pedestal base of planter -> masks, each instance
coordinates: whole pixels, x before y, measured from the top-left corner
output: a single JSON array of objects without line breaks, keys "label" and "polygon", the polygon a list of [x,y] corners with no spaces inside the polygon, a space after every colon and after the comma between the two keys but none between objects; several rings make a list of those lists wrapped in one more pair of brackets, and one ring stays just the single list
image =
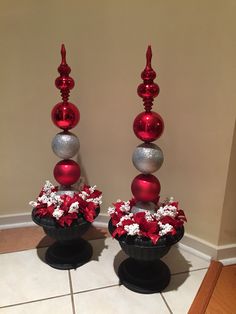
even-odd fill
[{"label": "pedestal base of planter", "polygon": [[160,260],[152,261],[142,261],[136,260],[132,258],[128,258],[121,263],[118,270],[118,275],[121,283],[129,289],[135,292],[146,294],[154,293],[163,291],[168,285],[170,281],[170,271],[166,264]]},{"label": "pedestal base of planter", "polygon": [[90,260],[93,252],[92,247],[89,242],[81,238],[69,241],[61,242],[57,241],[47,249],[45,259],[47,264],[54,268],[59,269],[66,270],[71,269],[75,269],[80,266],[81,266]]}]

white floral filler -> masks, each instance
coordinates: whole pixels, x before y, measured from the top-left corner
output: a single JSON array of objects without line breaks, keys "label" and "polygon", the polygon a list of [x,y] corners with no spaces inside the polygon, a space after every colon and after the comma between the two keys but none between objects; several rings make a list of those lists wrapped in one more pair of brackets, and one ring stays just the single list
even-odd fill
[{"label": "white floral filler", "polygon": [[178,229],[182,227],[185,221],[187,221],[185,216],[184,211],[178,208],[178,202],[174,201],[173,196],[163,202],[156,205],[155,213],[146,210],[134,213],[132,212],[132,208],[136,203],[134,199],[129,201],[125,201],[117,200],[117,202],[113,204],[114,206],[108,208],[108,213],[111,218],[111,222],[114,228],[112,235],[114,237],[119,237],[123,235],[143,237],[151,239],[154,245],[162,237],[169,234],[175,235]]},{"label": "white floral filler", "polygon": [[92,222],[97,215],[97,211],[102,203],[102,193],[96,189],[96,186],[91,187],[87,185],[84,185],[81,191],[77,192],[73,191],[65,191],[64,194],[58,193],[58,187],[55,187],[50,181],[46,181],[36,201],[32,201],[28,203],[35,209],[35,215],[42,217],[51,217],[56,220],[59,225],[63,227],[66,226],[70,226],[72,222],[82,217],[88,222]]}]

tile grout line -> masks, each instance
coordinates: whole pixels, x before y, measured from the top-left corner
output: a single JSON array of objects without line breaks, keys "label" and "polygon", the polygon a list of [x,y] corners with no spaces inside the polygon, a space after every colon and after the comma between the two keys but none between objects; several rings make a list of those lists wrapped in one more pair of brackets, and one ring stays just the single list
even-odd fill
[{"label": "tile grout line", "polygon": [[84,293],[95,291],[99,290],[106,289],[114,287],[120,286],[120,284],[115,284],[111,285],[102,287],[95,288],[81,291],[75,292],[74,295]]},{"label": "tile grout line", "polygon": [[208,269],[210,267],[202,267],[204,268],[194,269],[190,271],[185,271],[171,274],[171,276],[173,276],[187,273],[196,272],[196,271]]},{"label": "tile grout line", "polygon": [[52,299],[61,298],[66,296],[70,296],[70,293],[69,293],[67,294],[66,294],[50,297],[39,299],[23,302],[11,304],[10,305],[0,306],[0,309],[13,307],[16,306],[23,305],[27,304],[34,303],[42,301],[50,300]]},{"label": "tile grout line", "polygon": [[174,314],[173,313],[165,298],[161,292],[160,294],[164,302],[170,313],[170,314]]},{"label": "tile grout line", "polygon": [[72,310],[73,314],[76,314],[75,307],[74,298],[73,291],[72,282],[70,270],[68,270],[69,283],[70,287],[70,293],[72,306]]}]

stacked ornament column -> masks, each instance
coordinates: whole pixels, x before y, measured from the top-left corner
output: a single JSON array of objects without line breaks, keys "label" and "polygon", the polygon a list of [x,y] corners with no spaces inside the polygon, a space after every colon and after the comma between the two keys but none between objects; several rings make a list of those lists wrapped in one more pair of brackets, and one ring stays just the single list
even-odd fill
[{"label": "stacked ornament column", "polygon": [[158,201],[161,187],[159,181],[152,173],[156,171],[161,167],[164,158],[162,150],[156,145],[151,143],[160,137],[164,129],[164,123],[160,115],[152,110],[154,98],[158,96],[159,92],[159,86],[153,81],[156,77],[156,73],[152,68],[151,63],[152,53],[151,46],[149,46],[146,55],[146,66],[141,75],[143,83],[138,86],[137,93],[143,99],[145,111],[139,114],[134,120],[133,127],[134,132],[137,137],[144,142],[141,145],[137,146],[133,154],[132,159],[134,165],[141,173],[134,178],[131,187],[132,192],[137,202],[135,206],[132,209],[133,212],[148,210],[154,212],[155,205]]},{"label": "stacked ornament column", "polygon": [[68,101],[69,99],[70,90],[75,86],[73,78],[69,76],[71,69],[66,62],[66,51],[64,45],[62,45],[61,52],[62,61],[58,69],[60,75],[55,81],[56,87],[60,90],[62,98],[62,102],[57,103],[52,110],[51,116],[54,124],[63,131],[57,134],[52,141],[52,147],[53,151],[58,157],[63,159],[55,165],[54,172],[54,176],[57,182],[61,185],[60,190],[70,190],[72,185],[76,183],[80,177],[80,165],[70,158],[74,157],[78,152],[80,146],[78,136],[68,131],[73,128],[78,124],[80,117],[79,111],[75,105]]}]

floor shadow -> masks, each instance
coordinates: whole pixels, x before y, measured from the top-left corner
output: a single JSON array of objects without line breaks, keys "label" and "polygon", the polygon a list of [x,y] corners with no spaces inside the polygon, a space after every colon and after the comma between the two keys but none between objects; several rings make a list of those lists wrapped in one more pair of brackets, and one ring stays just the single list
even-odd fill
[{"label": "floor shadow", "polygon": [[[107,231],[103,229],[98,229],[91,225],[87,232],[80,238],[82,238],[87,241],[91,241],[90,243],[92,246],[93,250],[93,254],[90,260],[93,260],[98,261],[100,256],[101,256],[103,250],[107,248],[107,245],[105,245],[105,241],[107,237]],[[45,235],[39,242],[36,247],[38,257],[42,262],[46,263],[45,259],[45,255],[48,248],[49,247],[56,242],[55,240]],[[100,240],[95,242],[90,240]]]},{"label": "floor shadow", "polygon": [[[181,253],[178,248],[178,246],[173,246],[167,255],[161,259],[169,268],[171,273],[171,279],[170,283],[166,289],[163,292],[171,291],[176,290],[182,285],[189,276],[189,272],[190,268],[192,265],[190,261],[186,260],[184,256]],[[117,254],[114,259],[113,265],[115,272],[118,277],[118,269],[123,260],[124,260],[129,257],[121,250],[117,253]]]},{"label": "floor shadow", "polygon": [[45,263],[46,263],[45,260],[45,254],[48,247],[54,243],[55,243],[55,240],[46,235],[39,241],[39,242],[36,247],[38,258],[39,256],[39,259]]},{"label": "floor shadow", "polygon": [[55,241],[55,240],[46,235],[40,240],[41,241],[37,244],[36,248],[42,248],[47,247],[54,243]]},{"label": "floor shadow", "polygon": [[87,240],[93,240],[98,239],[107,238],[107,237],[109,234],[107,230],[103,228],[99,228],[95,227],[92,225],[91,225],[87,232],[83,235],[83,238]]},{"label": "floor shadow", "polygon": [[170,283],[166,289],[163,292],[171,291],[176,290],[184,283],[189,276],[190,267],[192,266],[191,262],[187,260],[186,259],[181,253],[177,245],[174,245],[166,256],[162,258],[162,261],[166,263],[166,264],[169,268],[171,272],[171,279]]},{"label": "floor shadow", "polygon": [[108,245],[105,244],[105,242],[106,238],[100,238],[102,239],[97,239],[96,243],[94,240],[89,243],[92,245],[93,249],[93,254],[91,260],[92,261],[99,261],[99,257],[101,256],[104,249],[108,249]]},{"label": "floor shadow", "polygon": [[123,261],[127,258],[128,258],[128,254],[127,256],[121,249],[116,255],[114,258],[113,265],[116,275],[118,276],[118,269],[120,265],[122,262]]},{"label": "floor shadow", "polygon": [[38,247],[37,245],[36,250],[37,248],[37,254],[39,258],[42,262],[46,263],[45,258],[46,251],[48,247]]}]

